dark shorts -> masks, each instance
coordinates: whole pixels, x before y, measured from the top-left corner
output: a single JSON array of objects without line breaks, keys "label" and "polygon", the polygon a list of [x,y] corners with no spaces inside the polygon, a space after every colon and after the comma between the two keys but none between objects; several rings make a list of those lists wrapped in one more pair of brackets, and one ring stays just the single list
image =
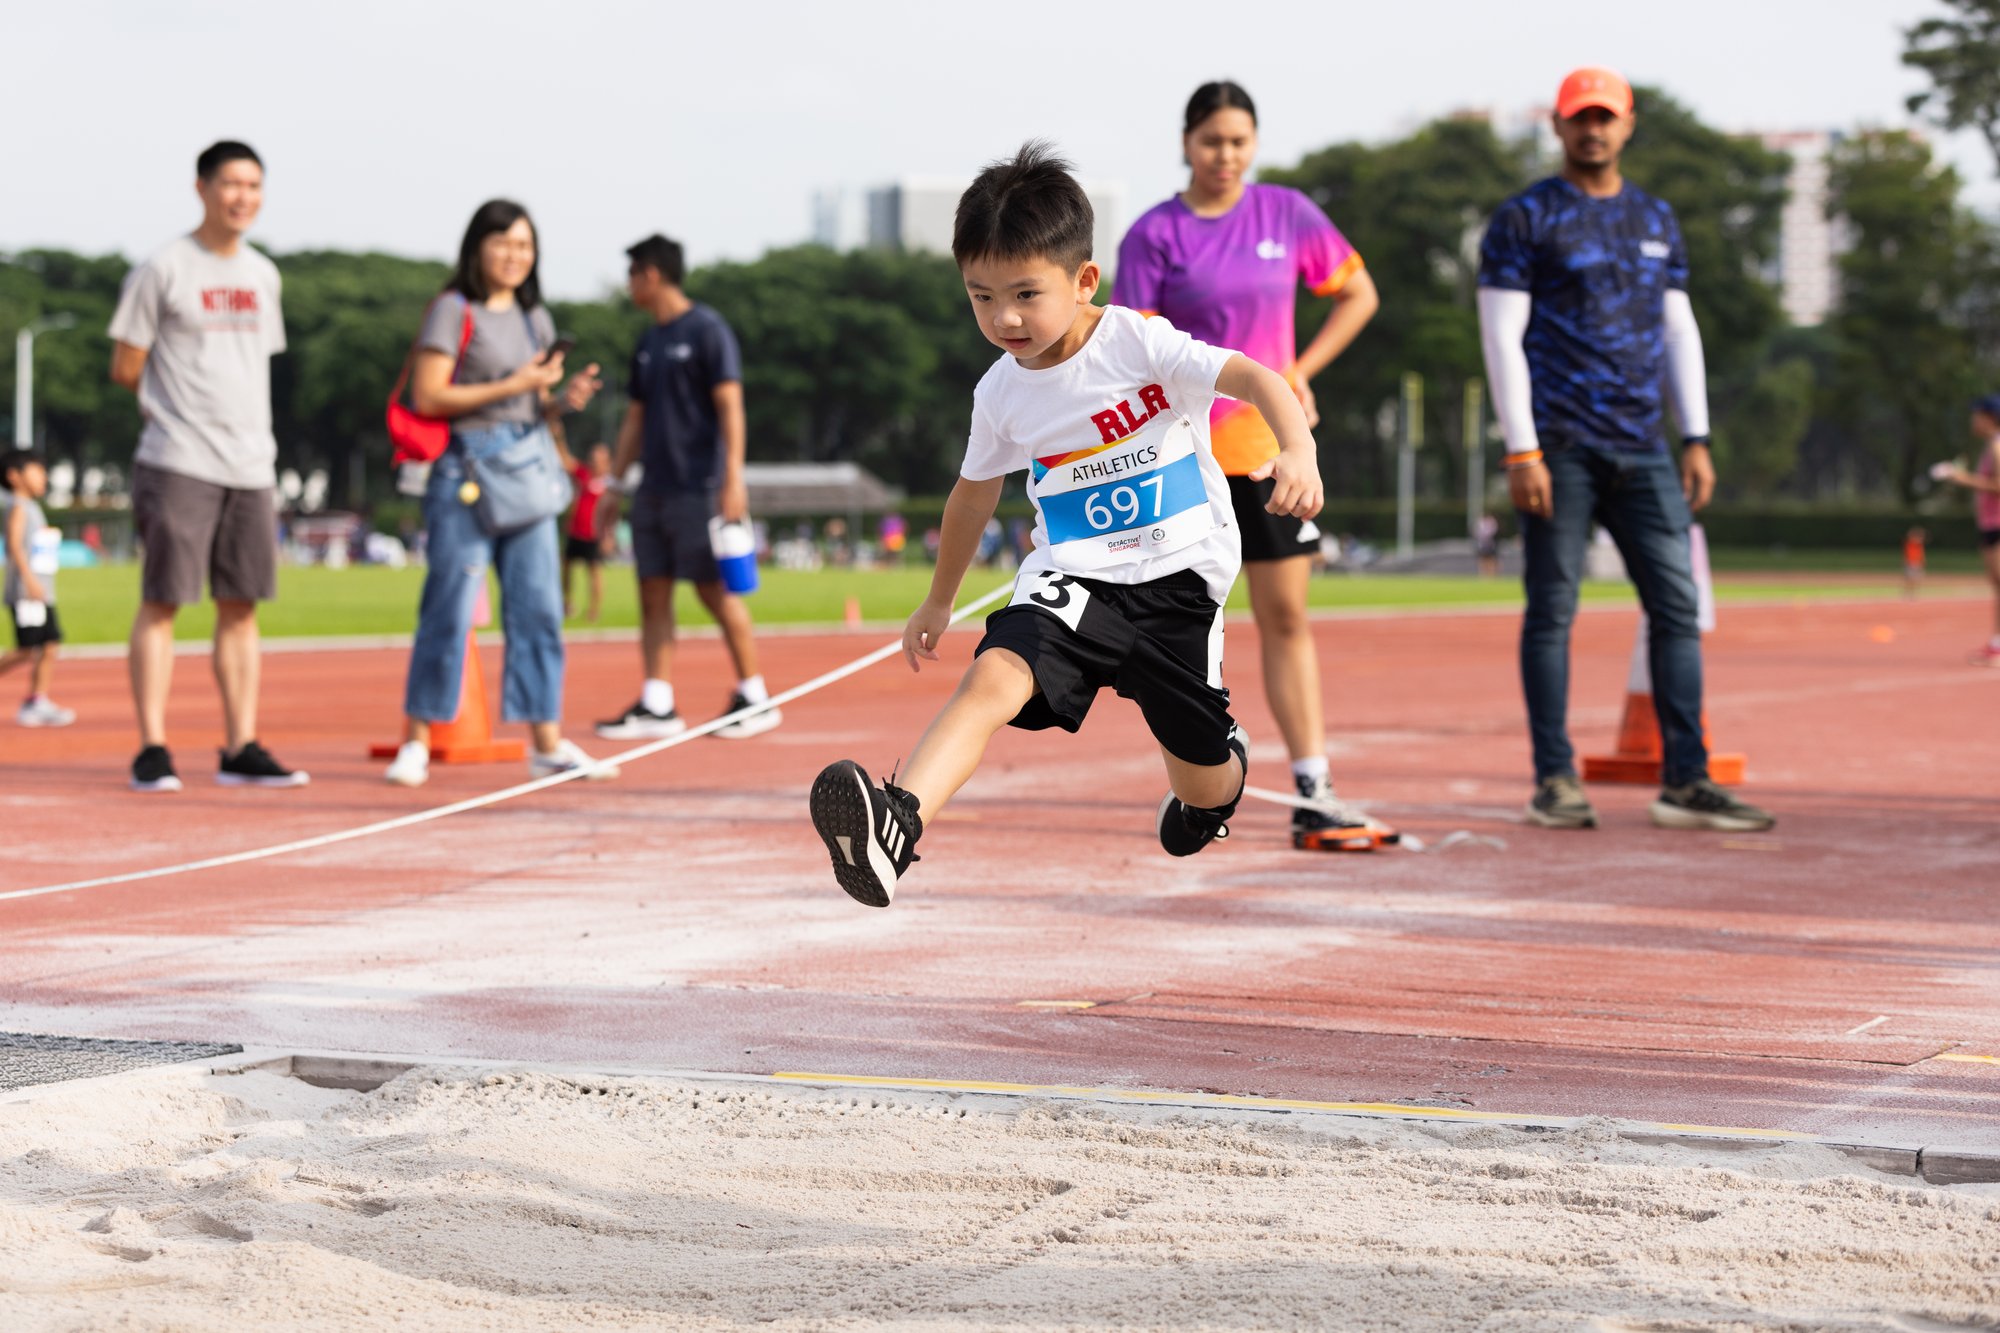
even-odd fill
[{"label": "dark shorts", "polygon": [[1980,529],[1979,534],[1981,548],[1991,548],[1995,546],[2000,546],[2000,529]]},{"label": "dark shorts", "polygon": [[149,602],[179,606],[200,602],[205,580],[216,601],[270,601],[276,594],[276,516],[271,488],[241,489],[225,487],[142,464],[134,464],[131,495],[135,524],[142,551],[142,598]]},{"label": "dark shorts", "polygon": [[17,611],[10,610],[10,616],[13,622],[15,643],[18,649],[24,649],[61,643],[63,638],[56,606],[47,603],[45,620],[42,624],[34,626],[22,626]]},{"label": "dark shorts", "polygon": [[1242,559],[1246,562],[1263,562],[1317,554],[1321,531],[1309,520],[1268,513],[1265,508],[1275,488],[1275,480],[1268,478],[1260,482],[1241,476],[1231,476],[1227,479],[1236,520],[1242,538]]},{"label": "dark shorts", "polygon": [[721,582],[722,574],[713,552],[708,525],[717,512],[715,498],[708,494],[650,494],[642,490],[631,498],[627,511],[637,576],[641,579],[667,578],[701,584]]},{"label": "dark shorts", "polygon": [[1037,586],[1016,586],[1019,601],[989,615],[977,653],[1000,647],[1019,655],[1032,669],[1039,691],[1010,723],[1028,731],[1057,727],[1076,733],[1100,690],[1109,687],[1138,704],[1153,735],[1168,752],[1191,765],[1222,765],[1229,757],[1227,737],[1232,727],[1228,691],[1221,687],[1222,614],[1200,577],[1186,571],[1146,584],[1125,586],[1043,572],[1022,576]]},{"label": "dark shorts", "polygon": [[565,561],[580,561],[590,565],[600,564],[603,559],[603,551],[599,540],[571,535],[566,540],[564,555]]}]

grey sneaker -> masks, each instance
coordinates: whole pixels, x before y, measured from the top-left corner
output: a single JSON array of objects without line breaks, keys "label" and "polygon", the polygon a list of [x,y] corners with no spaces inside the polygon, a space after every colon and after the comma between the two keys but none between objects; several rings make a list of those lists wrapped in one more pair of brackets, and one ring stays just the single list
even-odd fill
[{"label": "grey sneaker", "polygon": [[1525,811],[1529,821],[1542,827],[1571,829],[1594,828],[1598,826],[1598,817],[1580,782],[1574,775],[1565,774],[1542,779]]},{"label": "grey sneaker", "polygon": [[1775,825],[1775,817],[1768,812],[1740,800],[1704,776],[1684,786],[1664,788],[1649,809],[1652,822],[1661,828],[1702,829],[1731,832],[1767,831]]}]

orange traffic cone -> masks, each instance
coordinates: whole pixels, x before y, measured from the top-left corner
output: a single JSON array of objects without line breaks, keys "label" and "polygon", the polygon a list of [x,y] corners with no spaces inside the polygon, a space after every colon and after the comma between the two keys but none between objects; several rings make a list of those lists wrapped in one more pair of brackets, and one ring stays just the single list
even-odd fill
[{"label": "orange traffic cone", "polygon": [[[1635,641],[1616,750],[1612,755],[1585,756],[1582,775],[1585,781],[1649,785],[1662,782],[1663,744],[1653,699],[1649,657],[1649,621],[1642,611]],[[1713,593],[1703,530],[1697,524],[1690,529],[1691,558],[1698,594],[1698,628],[1705,633],[1715,628]],[[1746,756],[1740,753],[1715,753],[1712,749],[1708,757],[1709,778],[1721,785],[1736,785],[1745,781]],[[1705,711],[1702,720],[1704,743],[1709,743]]]},{"label": "orange traffic cone", "polygon": [[863,627],[863,622],[861,606],[858,597],[849,595],[845,600],[844,613],[845,628],[850,632],[860,631]]},{"label": "orange traffic cone", "polygon": [[[476,643],[476,631],[468,630],[459,704],[455,718],[430,725],[430,753],[433,760],[442,763],[480,763],[519,760],[525,757],[525,743],[520,740],[495,739],[493,733],[481,662]],[[371,758],[393,758],[400,747],[396,744],[377,744],[370,747]]]}]

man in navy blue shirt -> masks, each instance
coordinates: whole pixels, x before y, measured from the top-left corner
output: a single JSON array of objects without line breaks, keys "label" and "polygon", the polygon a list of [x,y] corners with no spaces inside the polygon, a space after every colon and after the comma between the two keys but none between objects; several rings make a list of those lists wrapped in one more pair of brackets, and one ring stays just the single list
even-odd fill
[{"label": "man in navy blue shirt", "polygon": [[[1634,128],[1631,88],[1610,70],[1587,68],[1572,72],[1559,91],[1553,123],[1564,154],[1563,170],[1506,201],[1494,214],[1483,240],[1479,300],[1483,347],[1496,410],[1506,439],[1510,496],[1521,517],[1527,604],[1519,652],[1538,784],[1526,814],[1543,827],[1594,828],[1598,819],[1577,776],[1566,725],[1570,632],[1593,521],[1616,541],[1648,616],[1651,684],[1663,743],[1663,789],[1650,808],[1652,821],[1664,827],[1756,831],[1772,827],[1773,816],[1732,796],[1709,779],[1702,723],[1702,675],[1697,600],[1687,540],[1692,511],[1707,504],[1714,487],[1701,339],[1687,294],[1688,262],[1673,209],[1622,179],[1618,159]],[[1661,391],[1665,379],[1682,432],[1678,467],[1667,449]]]},{"label": "man in navy blue shirt", "polygon": [[[618,436],[613,475],[624,477],[634,462],[643,463],[643,477],[627,508],[640,593],[643,682],[641,697],[619,717],[597,723],[596,734],[611,739],[653,739],[685,731],[671,685],[675,582],[688,581],[720,627],[740,681],[725,712],[764,702],[769,696],[758,666],[751,617],[741,598],[727,591],[712,547],[710,520],[745,521],[749,513],[744,470],[746,439],[740,352],[733,331],[716,311],[689,298],[682,289],[685,262],[680,244],[656,234],[629,248],[628,288],[632,301],[656,319],[635,350],[628,373],[629,406]],[[739,740],[778,726],[780,713],[772,708],[719,729],[714,735]]]}]

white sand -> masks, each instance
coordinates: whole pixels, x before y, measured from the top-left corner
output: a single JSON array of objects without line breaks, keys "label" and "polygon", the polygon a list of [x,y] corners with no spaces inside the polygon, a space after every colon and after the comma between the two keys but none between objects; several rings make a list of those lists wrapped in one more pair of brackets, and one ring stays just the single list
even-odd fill
[{"label": "white sand", "polygon": [[0,1329],[432,1329],[980,1327],[1552,1329],[1990,1328],[2000,1317],[2000,1185],[1941,1188],[1865,1171],[1826,1150],[1785,1145],[1750,1152],[1633,1146],[1606,1126],[1566,1133],[1032,1104],[1010,1110],[927,1095],[872,1096],[760,1085],[416,1070],[372,1094],[322,1091],[268,1072],[221,1077],[180,1072],[57,1089],[0,1108]]}]

